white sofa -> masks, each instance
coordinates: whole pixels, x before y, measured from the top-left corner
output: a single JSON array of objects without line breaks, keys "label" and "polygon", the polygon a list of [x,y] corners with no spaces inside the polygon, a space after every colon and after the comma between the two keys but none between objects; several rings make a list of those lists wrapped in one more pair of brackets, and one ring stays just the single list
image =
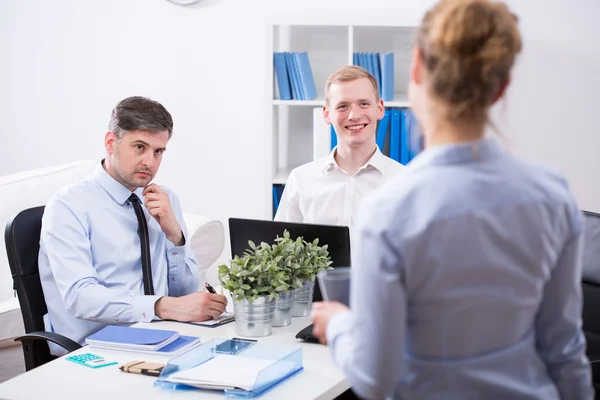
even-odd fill
[{"label": "white sofa", "polygon": [[[86,160],[63,165],[28,171],[0,177],[0,227],[3,233],[8,220],[22,210],[32,207],[46,204],[52,194],[62,187],[71,184],[76,183],[94,171],[99,161]],[[7,258],[5,245],[3,244],[0,251],[0,360],[0,382],[1,382],[24,371],[23,357],[19,344],[14,342],[14,338],[24,333],[23,323],[18,301],[12,287],[13,283]],[[220,221],[193,214],[184,213],[184,217],[190,239],[190,245],[194,252],[201,270],[206,271],[221,254],[224,246],[224,228]]]}]

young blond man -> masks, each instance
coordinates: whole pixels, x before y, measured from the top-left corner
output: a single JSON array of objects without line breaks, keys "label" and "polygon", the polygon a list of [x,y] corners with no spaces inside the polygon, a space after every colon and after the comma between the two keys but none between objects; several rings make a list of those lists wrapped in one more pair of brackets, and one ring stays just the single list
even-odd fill
[{"label": "young blond man", "polygon": [[275,219],[279,221],[299,222],[352,226],[359,206],[363,199],[375,189],[404,169],[403,165],[382,154],[376,143],[377,122],[384,117],[384,105],[379,95],[377,82],[373,76],[361,67],[355,66],[346,66],[337,70],[328,78],[325,88],[325,103],[323,110],[325,122],[335,128],[338,144],[328,156],[318,159],[294,169],[289,176]]}]

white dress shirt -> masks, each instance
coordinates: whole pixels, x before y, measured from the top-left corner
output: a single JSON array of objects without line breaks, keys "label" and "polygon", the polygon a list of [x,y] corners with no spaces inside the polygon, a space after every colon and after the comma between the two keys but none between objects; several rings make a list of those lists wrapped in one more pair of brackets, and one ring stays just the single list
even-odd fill
[{"label": "white dress shirt", "polygon": [[343,370],[354,390],[363,398],[494,400],[524,400],[593,399],[590,367],[585,354],[586,343],[582,330],[582,216],[565,180],[560,174],[517,160],[502,150],[493,139],[427,149],[410,162],[407,171],[378,190],[364,204],[359,215],[353,251],[350,311],[334,315],[327,328],[327,336],[335,361]]},{"label": "white dress shirt", "polygon": [[401,171],[405,169],[403,165],[382,154],[378,147],[371,158],[352,177],[339,167],[334,157],[337,146],[329,155],[298,167],[293,170],[288,179],[275,217],[276,221],[300,222],[331,225],[353,226],[355,219],[356,213],[361,203],[368,194]]},{"label": "white dress shirt", "polygon": [[[46,207],[42,222],[39,258],[39,272],[48,312],[45,318],[46,330],[57,332],[82,344],[87,336],[109,324],[133,323],[141,321],[148,322],[155,317],[154,304],[162,295],[180,296],[197,291],[201,278],[198,266],[192,251],[188,245],[176,246],[168,240],[156,220],[149,213],[143,204],[142,187],[134,191],[140,199],[148,225],[153,283],[156,295],[144,295],[140,242],[137,217],[128,199],[132,192],[114,179],[99,165],[93,174],[79,183],[62,189],[51,198]],[[179,202],[175,194],[167,188],[160,186],[167,193],[187,243],[188,238]],[[59,348],[52,346],[53,353],[60,354]]]}]

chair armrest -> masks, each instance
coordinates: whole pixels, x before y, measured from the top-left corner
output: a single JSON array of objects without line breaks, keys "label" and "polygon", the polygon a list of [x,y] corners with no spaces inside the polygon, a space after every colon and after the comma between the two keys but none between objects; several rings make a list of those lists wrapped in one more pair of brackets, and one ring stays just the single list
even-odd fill
[{"label": "chair armrest", "polygon": [[82,347],[81,345],[74,341],[66,337],[56,333],[43,331],[35,331],[16,338],[13,340],[18,341],[23,343],[23,344],[37,340],[43,340],[51,342],[56,344],[64,348],[69,352],[76,350]]}]

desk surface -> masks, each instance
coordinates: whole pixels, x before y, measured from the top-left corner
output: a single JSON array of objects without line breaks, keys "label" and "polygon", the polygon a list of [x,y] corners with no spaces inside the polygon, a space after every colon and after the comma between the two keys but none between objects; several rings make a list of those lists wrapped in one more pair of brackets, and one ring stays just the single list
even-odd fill
[{"label": "desk surface", "polygon": [[[66,360],[63,357],[0,384],[0,399],[17,400],[51,398],[63,399],[108,400],[130,397],[147,400],[160,399],[224,399],[223,392],[195,391],[174,391],[153,387],[155,378],[142,375],[124,373],[118,370],[118,365],[94,369],[81,366]],[[298,331],[310,324],[310,318],[293,318],[291,326],[280,328],[273,328],[272,336],[255,338],[264,343],[297,344],[302,347],[304,370],[259,398],[264,400],[279,399],[333,399],[350,387],[340,370],[334,365],[327,347],[320,345],[301,342],[294,337]],[[135,326],[179,331],[183,335],[198,335],[205,341],[213,337],[239,337],[235,331],[235,322],[214,328],[201,327],[196,325],[165,321],[149,323],[140,323]],[[84,348],[71,354],[90,352],[105,356],[107,360],[114,360],[120,364],[134,360],[145,360],[165,363],[167,358],[135,353]]]}]

